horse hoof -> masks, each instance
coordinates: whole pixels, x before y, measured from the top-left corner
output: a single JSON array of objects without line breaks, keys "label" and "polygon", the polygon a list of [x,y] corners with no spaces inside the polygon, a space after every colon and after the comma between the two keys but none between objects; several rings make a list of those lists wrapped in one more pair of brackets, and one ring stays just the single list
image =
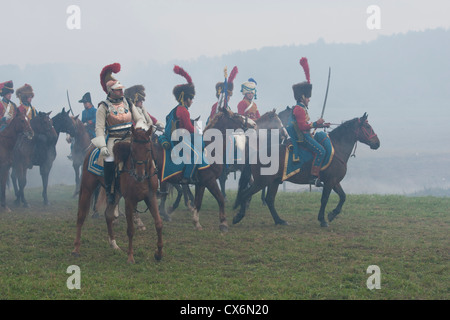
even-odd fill
[{"label": "horse hoof", "polygon": [[4,207],[1,207],[0,212],[2,211],[7,213],[11,213],[12,212],[10,208],[6,206],[2,206]]},{"label": "horse hoof", "polygon": [[78,258],[80,257],[80,253],[78,252],[73,251],[71,254],[73,257]]},{"label": "horse hoof", "polygon": [[156,253],[155,251],[154,257],[156,261],[161,261],[162,259],[162,253],[160,253],[157,251]]},{"label": "horse hoof", "polygon": [[226,225],[220,225],[219,228],[221,232],[228,232],[228,226]]},{"label": "horse hoof", "polygon": [[333,211],[329,213],[328,216],[328,221],[330,222],[332,221],[337,217],[338,213],[336,213]]},{"label": "horse hoof", "polygon": [[277,225],[289,225],[289,223],[288,222],[283,220],[280,220],[275,223]]},{"label": "horse hoof", "polygon": [[327,222],[326,221],[322,221],[320,224],[321,227],[326,228],[329,226]]},{"label": "horse hoof", "polygon": [[129,258],[128,257],[127,263],[130,264],[135,264],[135,261],[133,257]]}]

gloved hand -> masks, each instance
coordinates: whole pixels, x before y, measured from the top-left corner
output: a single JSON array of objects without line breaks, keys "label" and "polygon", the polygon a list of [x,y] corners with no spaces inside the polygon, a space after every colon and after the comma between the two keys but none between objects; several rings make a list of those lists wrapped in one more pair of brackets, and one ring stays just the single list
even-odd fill
[{"label": "gloved hand", "polygon": [[100,149],[100,153],[103,157],[107,157],[110,156],[110,153],[107,147],[105,146]]},{"label": "gloved hand", "polygon": [[70,143],[72,142],[72,138],[70,134],[66,133],[66,139],[67,143],[71,144]]}]

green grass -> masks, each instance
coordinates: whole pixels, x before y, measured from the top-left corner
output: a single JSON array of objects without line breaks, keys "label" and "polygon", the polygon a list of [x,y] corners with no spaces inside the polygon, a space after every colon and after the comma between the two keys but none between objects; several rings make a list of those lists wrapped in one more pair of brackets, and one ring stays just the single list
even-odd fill
[{"label": "green grass", "polygon": [[[190,212],[182,206],[173,215],[173,221],[163,223],[164,257],[159,263],[152,257],[156,247],[156,237],[152,218],[148,212],[140,215],[148,230],[137,231],[134,239],[135,265],[127,265],[127,242],[125,217],[121,217],[115,230],[120,251],[110,250],[104,218],[98,219],[87,218],[82,231],[81,257],[77,258],[71,256],[75,231],[77,200],[72,198],[73,186],[56,186],[49,189],[50,207],[43,207],[39,188],[26,190],[31,209],[13,208],[11,193],[6,197],[13,213],[0,212],[0,299],[98,299],[231,300],[240,299],[273,300],[330,299],[449,299],[449,250],[450,198],[367,195],[348,195],[342,214],[326,228],[320,228],[317,216],[320,200],[320,193],[279,193],[276,204],[280,216],[289,222],[290,226],[275,226],[267,208],[260,204],[259,195],[255,196],[246,217],[237,225],[231,225],[233,213],[231,200],[226,209],[230,228],[227,234],[220,233],[217,204],[207,191],[200,215],[203,231],[194,231]],[[369,265],[378,265],[381,270],[381,290],[368,290],[365,284],[369,276],[366,272]],[[66,271],[72,264],[81,268],[81,290],[69,290],[65,284],[69,276]],[[327,212],[337,204],[337,196],[332,194]],[[229,191],[229,199],[234,199],[235,193]]]}]

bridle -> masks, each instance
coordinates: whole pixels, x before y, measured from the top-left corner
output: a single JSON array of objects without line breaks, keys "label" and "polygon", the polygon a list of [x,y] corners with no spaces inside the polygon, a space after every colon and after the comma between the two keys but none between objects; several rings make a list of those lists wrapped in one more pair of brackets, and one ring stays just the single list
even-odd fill
[{"label": "bridle", "polygon": [[370,131],[368,130],[367,129],[364,125],[366,122],[368,125],[368,121],[366,119],[363,124],[360,118],[358,118],[358,125],[355,131],[356,140],[354,150],[351,156],[352,157],[356,157],[357,142],[359,141],[363,142],[364,141],[370,142],[370,140],[377,136],[374,131],[372,127],[369,125]]},{"label": "bridle", "polygon": [[[155,167],[154,173],[150,175],[150,173],[148,169],[149,167],[148,162],[149,164],[149,160],[148,158],[144,160],[136,160],[133,155],[133,151],[130,145],[131,152],[130,153],[131,167],[125,171],[138,182],[141,182],[145,180],[149,179],[157,173]],[[149,152],[153,155],[151,144],[151,138],[147,139],[134,139],[132,138],[131,142],[131,146],[134,143],[141,144],[148,144],[150,145],[148,149],[146,150]],[[143,176],[139,176],[136,171],[136,166],[138,165],[144,165],[145,167],[144,175]],[[153,167],[153,160],[151,164]]]}]

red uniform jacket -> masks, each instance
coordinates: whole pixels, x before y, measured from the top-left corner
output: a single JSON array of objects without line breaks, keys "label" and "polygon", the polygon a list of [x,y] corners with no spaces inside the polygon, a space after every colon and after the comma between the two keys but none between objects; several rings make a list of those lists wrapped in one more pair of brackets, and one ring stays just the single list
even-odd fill
[{"label": "red uniform jacket", "polygon": [[249,110],[245,111],[247,109],[251,102],[250,103],[247,99],[243,99],[237,106],[238,112],[241,115],[247,116],[247,117],[253,120],[256,120],[260,118],[260,116],[259,112],[255,103],[254,102],[252,106]]},{"label": "red uniform jacket", "polygon": [[312,123],[309,123],[310,118],[307,111],[306,107],[300,105],[296,105],[293,109],[293,113],[295,117],[298,127],[302,132],[309,132],[312,127]]},{"label": "red uniform jacket", "polygon": [[183,128],[189,131],[190,133],[194,133],[194,127],[191,122],[189,110],[185,107],[180,105],[179,107],[178,105],[176,112],[176,116],[179,121],[179,128]]}]

